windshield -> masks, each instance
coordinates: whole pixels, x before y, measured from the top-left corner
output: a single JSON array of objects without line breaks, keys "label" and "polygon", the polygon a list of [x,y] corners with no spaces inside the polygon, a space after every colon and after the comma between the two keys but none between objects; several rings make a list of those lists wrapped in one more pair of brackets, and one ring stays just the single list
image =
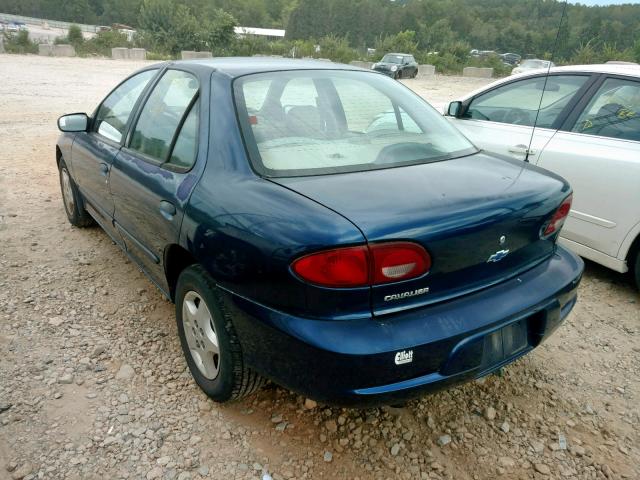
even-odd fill
[{"label": "windshield", "polygon": [[386,55],[385,55],[381,61],[381,62],[388,63],[392,63],[401,64],[403,59],[403,57],[399,55],[394,55],[388,54]]},{"label": "windshield", "polygon": [[522,66],[530,68],[548,68],[549,64],[549,62],[548,61],[540,60],[525,60],[522,64]]},{"label": "windshield", "polygon": [[252,164],[259,173],[269,176],[294,176],[361,171],[443,160],[474,153],[476,148],[434,109],[407,88],[386,77],[373,73],[351,71],[313,70],[300,70],[249,75],[235,80],[234,90],[239,119]]}]

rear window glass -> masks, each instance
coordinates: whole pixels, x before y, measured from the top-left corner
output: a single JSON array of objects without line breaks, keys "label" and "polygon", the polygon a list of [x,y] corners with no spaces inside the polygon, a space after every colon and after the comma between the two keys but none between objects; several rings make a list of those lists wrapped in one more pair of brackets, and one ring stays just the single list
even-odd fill
[{"label": "rear window glass", "polygon": [[373,73],[325,70],[300,70],[249,75],[236,80],[234,86],[239,120],[253,166],[259,173],[269,176],[299,176],[369,170],[450,159],[475,152],[475,147],[437,112],[419,97],[393,80]]}]

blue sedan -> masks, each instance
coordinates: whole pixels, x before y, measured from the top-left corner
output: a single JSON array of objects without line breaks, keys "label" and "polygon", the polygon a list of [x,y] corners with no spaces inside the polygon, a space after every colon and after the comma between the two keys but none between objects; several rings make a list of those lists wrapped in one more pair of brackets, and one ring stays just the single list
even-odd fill
[{"label": "blue sedan", "polygon": [[97,222],[175,305],[180,340],[191,375],[206,394],[220,402],[243,397],[269,379],[304,395],[330,404],[369,405],[400,402],[451,384],[486,375],[534,349],[556,329],[574,306],[583,268],[582,260],[555,243],[571,204],[571,188],[562,178],[534,166],[481,152],[423,100],[402,85],[374,72],[324,62],[229,58],[155,64],[132,75],[115,88],[90,116],[78,113],[62,116],[57,123],[62,133],[56,151],[64,208],[71,224],[82,228]]}]

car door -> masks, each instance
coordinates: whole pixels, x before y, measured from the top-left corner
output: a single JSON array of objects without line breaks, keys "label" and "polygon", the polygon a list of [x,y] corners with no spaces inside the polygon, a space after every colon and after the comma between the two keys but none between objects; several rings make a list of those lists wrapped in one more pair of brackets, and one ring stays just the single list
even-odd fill
[{"label": "car door", "polygon": [[177,243],[185,206],[201,170],[194,169],[197,157],[207,153],[198,148],[199,129],[201,125],[199,80],[190,72],[168,68],[157,82],[146,99],[132,127],[126,144],[116,157],[111,174],[111,188],[115,203],[114,221],[116,227],[123,237],[129,253],[164,291],[168,292],[164,270],[164,250],[168,245]]},{"label": "car door", "polygon": [[538,75],[506,83],[479,94],[464,102],[460,118],[449,117],[452,123],[480,148],[488,151],[505,155],[520,160],[536,161],[536,157],[554,135],[562,119],[583,93],[590,79],[589,74],[563,74],[550,76],[547,81],[545,75]]},{"label": "car door", "polygon": [[72,145],[71,162],[72,175],[88,205],[104,228],[110,231],[114,205],[113,199],[109,187],[109,175],[113,161],[119,150],[132,113],[145,88],[157,73],[157,69],[142,72],[129,78],[119,85],[108,95],[95,112],[88,132],[77,134]]},{"label": "car door", "polygon": [[[624,270],[623,261],[627,252],[621,252],[620,248],[629,232],[640,222],[640,78],[608,76],[602,78],[585,97],[545,149],[539,159],[538,164],[568,179],[574,190],[572,211],[563,228],[563,237],[578,244],[577,252],[617,270]],[[600,253],[586,251],[579,246],[595,250]]]}]

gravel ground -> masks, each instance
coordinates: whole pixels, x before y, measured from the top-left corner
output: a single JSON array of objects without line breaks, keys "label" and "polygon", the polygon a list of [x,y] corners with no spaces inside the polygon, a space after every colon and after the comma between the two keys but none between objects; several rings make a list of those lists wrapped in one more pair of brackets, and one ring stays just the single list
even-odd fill
[{"label": "gravel ground", "polygon": [[[259,479],[268,473],[274,478],[417,479],[591,479],[640,478],[639,360],[640,298],[626,277],[588,263],[577,306],[562,328],[539,349],[492,376],[409,403],[405,407],[362,410],[327,408],[272,385],[241,402],[220,407],[207,399],[192,382],[181,354],[172,307],[100,229],[77,230],[67,224],[60,197],[54,157],[55,118],[65,112],[90,111],[109,89],[141,64],[95,59],[63,59],[0,55],[0,348],[0,479],[200,479]],[[438,76],[428,80],[409,80],[404,83],[438,105],[487,81]]]}]

